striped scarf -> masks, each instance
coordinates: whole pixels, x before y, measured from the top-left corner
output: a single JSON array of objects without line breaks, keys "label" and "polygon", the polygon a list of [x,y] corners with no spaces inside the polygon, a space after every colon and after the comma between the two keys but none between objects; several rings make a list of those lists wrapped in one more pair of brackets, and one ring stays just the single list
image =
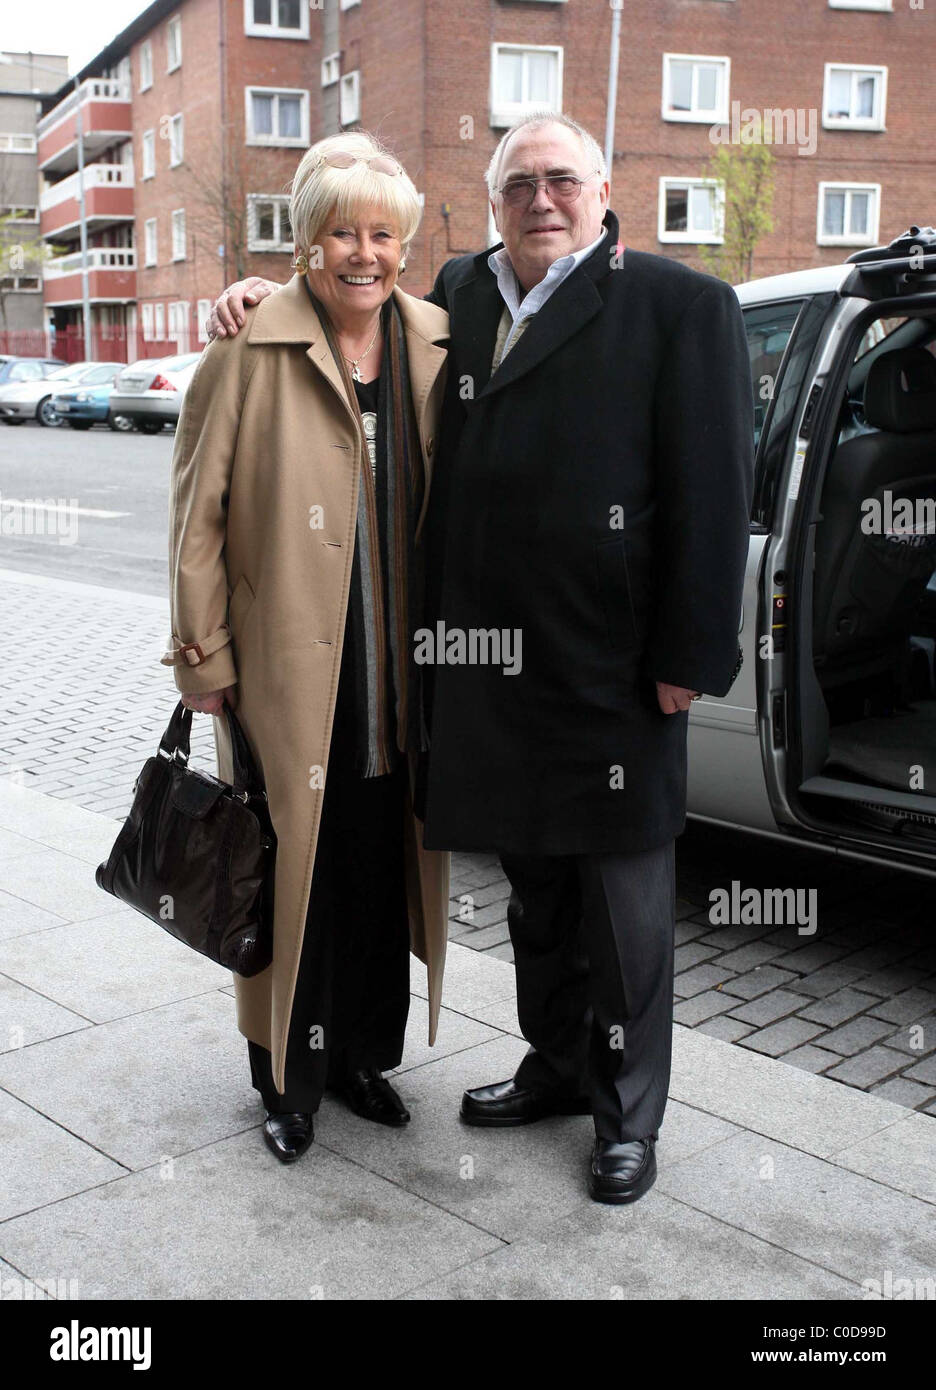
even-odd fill
[{"label": "striped scarf", "polygon": [[331,320],[303,277],[345,387],[346,397],[356,420],[362,447],[356,533],[346,627],[353,642],[358,771],[367,778],[388,774],[396,763],[389,715],[395,711],[396,750],[418,752],[428,747],[423,716],[421,668],[414,661],[414,632],[422,620],[424,574],[421,551],[414,546],[415,523],[421,508],[425,484],[424,468],[411,389],[403,323],[392,295],[381,309],[383,355],[378,384],[376,479],[370,465],[360,407],[347,362],[340,349]]}]

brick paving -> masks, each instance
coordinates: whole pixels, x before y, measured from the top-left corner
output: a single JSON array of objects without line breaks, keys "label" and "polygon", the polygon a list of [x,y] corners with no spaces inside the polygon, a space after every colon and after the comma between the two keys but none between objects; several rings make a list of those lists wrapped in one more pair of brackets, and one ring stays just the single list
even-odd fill
[{"label": "brick paving", "polygon": [[[692,823],[678,844],[674,1017],[680,1024],[928,1114],[936,1114],[936,894],[925,880]],[[147,596],[0,570],[6,644],[0,679],[0,776],[115,818],[127,814],[138,769],[153,750],[177,702],[170,670],[158,663],[169,631],[167,603]],[[508,888],[495,854],[457,854],[453,860],[450,939],[490,955],[512,960],[507,924]],[[807,938],[794,926],[743,924],[715,927],[709,917],[710,890],[729,887],[740,874],[743,886],[815,889],[818,895],[818,931]],[[196,715],[192,727],[192,763],[212,768],[214,751],[210,719]]]}]

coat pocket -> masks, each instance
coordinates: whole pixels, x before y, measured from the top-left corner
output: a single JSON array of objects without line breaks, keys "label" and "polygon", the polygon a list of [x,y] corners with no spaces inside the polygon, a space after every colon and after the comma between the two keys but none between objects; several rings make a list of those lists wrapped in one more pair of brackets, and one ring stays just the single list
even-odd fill
[{"label": "coat pocket", "polygon": [[634,609],[627,557],[627,547],[623,537],[618,536],[595,542],[598,583],[608,636],[611,646],[616,649],[632,648],[639,643],[640,637]]},{"label": "coat pocket", "polygon": [[229,598],[228,611],[228,623],[235,638],[240,634],[244,620],[255,598],[254,592],[243,573],[238,580]]}]

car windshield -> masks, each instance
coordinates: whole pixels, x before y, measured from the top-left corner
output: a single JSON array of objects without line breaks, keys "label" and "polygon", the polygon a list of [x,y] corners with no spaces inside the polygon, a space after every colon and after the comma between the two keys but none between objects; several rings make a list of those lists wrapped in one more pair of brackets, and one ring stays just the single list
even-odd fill
[{"label": "car windshield", "polygon": [[83,375],[82,380],[83,384],[88,385],[95,385],[108,383],[112,381],[119,369],[113,365],[103,365],[92,369]]},{"label": "car windshield", "polygon": [[201,353],[190,353],[164,359],[160,362],[160,370],[175,371],[179,371],[190,365],[198,359]]},{"label": "car windshield", "polygon": [[50,373],[44,380],[69,379],[80,379],[84,372],[90,369],[88,364],[78,363],[58,368]]}]

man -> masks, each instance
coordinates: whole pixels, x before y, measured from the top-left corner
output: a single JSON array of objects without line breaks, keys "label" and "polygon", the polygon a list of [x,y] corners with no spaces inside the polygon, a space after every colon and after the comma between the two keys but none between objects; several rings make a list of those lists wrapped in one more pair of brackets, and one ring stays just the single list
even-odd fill
[{"label": "man", "polygon": [[[541,113],[522,120],[499,143],[486,177],[502,247],[444,264],[429,297],[451,315],[451,356],[428,528],[428,614],[435,661],[430,750],[423,806],[426,848],[498,851],[512,890],[507,916],[516,963],[519,1024],[530,1047],[513,1078],[465,1092],[461,1114],[468,1125],[526,1125],[552,1114],[592,1113],[596,1134],[588,1176],[590,1195],[605,1203],[632,1202],[652,1186],[671,1063],[675,837],[685,825],[687,709],[700,692],[724,696],[734,675],[752,485],[753,404],[743,320],[731,286],[669,259],[620,248],[602,152],[588,132],[567,117]],[[211,323],[233,326],[248,280],[221,296]]]}]

